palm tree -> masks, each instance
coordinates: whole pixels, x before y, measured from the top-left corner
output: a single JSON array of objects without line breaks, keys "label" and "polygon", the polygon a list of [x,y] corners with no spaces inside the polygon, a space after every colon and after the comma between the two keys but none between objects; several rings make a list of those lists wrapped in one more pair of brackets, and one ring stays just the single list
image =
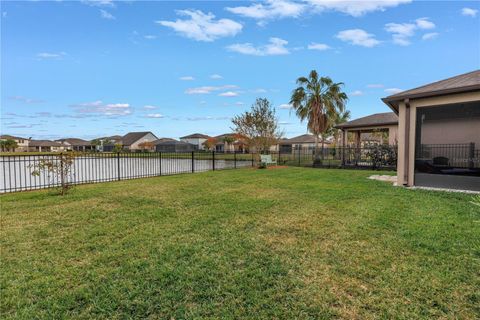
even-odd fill
[{"label": "palm tree", "polygon": [[301,121],[307,120],[307,128],[315,137],[315,163],[320,163],[320,156],[318,150],[318,145],[319,135],[328,131],[333,125],[339,114],[345,112],[345,105],[348,98],[341,88],[344,83],[334,83],[330,77],[319,77],[317,71],[312,69],[308,78],[304,77],[299,77],[296,82],[298,86],[292,93],[290,102],[297,115]]}]

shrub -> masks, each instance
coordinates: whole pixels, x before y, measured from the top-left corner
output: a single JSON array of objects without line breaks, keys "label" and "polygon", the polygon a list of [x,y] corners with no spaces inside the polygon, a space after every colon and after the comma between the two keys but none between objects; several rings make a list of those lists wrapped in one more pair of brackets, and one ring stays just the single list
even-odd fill
[{"label": "shrub", "polygon": [[371,159],[373,167],[378,168],[384,166],[395,166],[397,162],[397,148],[387,145],[377,145],[369,148],[367,152],[367,156]]}]

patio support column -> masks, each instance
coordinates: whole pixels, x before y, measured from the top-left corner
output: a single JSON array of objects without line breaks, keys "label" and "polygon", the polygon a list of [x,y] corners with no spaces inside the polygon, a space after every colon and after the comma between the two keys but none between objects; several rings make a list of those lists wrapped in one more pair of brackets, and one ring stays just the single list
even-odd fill
[{"label": "patio support column", "polygon": [[360,130],[355,132],[356,148],[355,156],[357,165],[360,160],[360,156],[361,140],[361,132]]}]

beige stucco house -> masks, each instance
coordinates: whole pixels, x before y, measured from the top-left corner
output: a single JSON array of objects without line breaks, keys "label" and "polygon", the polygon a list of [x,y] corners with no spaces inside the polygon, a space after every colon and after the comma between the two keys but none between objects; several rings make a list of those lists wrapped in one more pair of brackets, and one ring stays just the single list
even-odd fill
[{"label": "beige stucco house", "polygon": [[[9,151],[18,152],[23,152],[28,151],[28,147],[29,145],[30,139],[25,138],[16,136],[6,135],[0,135],[0,139],[1,141],[12,140],[16,142],[17,144],[17,148],[14,149],[16,150],[11,150]],[[2,150],[0,150],[0,151],[4,151]]]},{"label": "beige stucco house", "polygon": [[471,190],[480,191],[480,70],[474,71],[398,93],[382,99],[398,116],[398,161],[397,168],[398,184],[408,186],[421,186]]},{"label": "beige stucco house", "polygon": [[205,150],[204,142],[208,139],[211,138],[207,135],[206,135],[198,133],[194,133],[186,136],[180,137],[180,140],[187,143],[192,144],[197,146],[198,150]]},{"label": "beige stucco house", "polygon": [[158,136],[157,138],[152,132],[130,132],[123,136],[122,138],[122,142],[123,148],[128,149],[132,151],[135,151],[144,149],[143,145],[141,144],[146,143],[151,143],[152,145],[152,149],[154,149],[154,141],[158,140]]}]

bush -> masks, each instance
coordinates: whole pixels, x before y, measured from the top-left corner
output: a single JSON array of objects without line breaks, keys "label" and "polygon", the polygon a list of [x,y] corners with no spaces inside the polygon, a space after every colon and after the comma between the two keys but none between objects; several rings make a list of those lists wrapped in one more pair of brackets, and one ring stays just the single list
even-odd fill
[{"label": "bush", "polygon": [[371,160],[374,168],[377,168],[385,166],[395,166],[397,162],[397,148],[392,146],[386,145],[375,145],[368,149],[367,155]]}]

